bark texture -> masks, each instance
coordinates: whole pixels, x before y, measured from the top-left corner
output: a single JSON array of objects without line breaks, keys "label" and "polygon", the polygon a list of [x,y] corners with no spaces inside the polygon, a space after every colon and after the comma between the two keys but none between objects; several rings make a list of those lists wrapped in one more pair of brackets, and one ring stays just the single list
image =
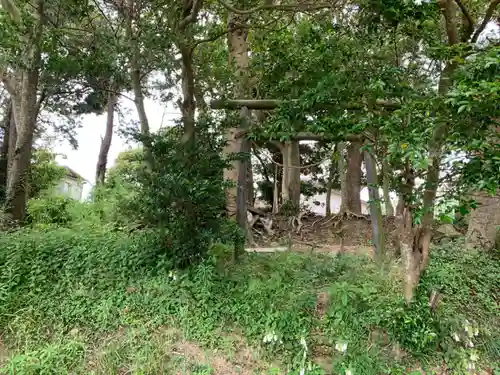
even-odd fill
[{"label": "bark texture", "polygon": [[12,116],[12,104],[10,99],[4,103],[5,113],[2,123],[3,138],[0,150],[0,204],[4,202],[5,196],[5,192],[7,180],[8,168],[9,137],[11,120]]},{"label": "bark texture", "polygon": [[185,45],[181,45],[182,90],[183,96],[181,107],[183,126],[184,124],[184,133],[181,141],[185,143],[190,143],[194,142],[195,132],[195,117],[196,113],[195,90],[195,83],[193,63],[192,49]]},{"label": "bark texture", "polygon": [[14,72],[10,77],[2,72],[2,80],[10,94],[12,102],[13,117],[16,137],[11,130],[9,135],[10,151],[5,202],[5,212],[10,215],[12,220],[19,222],[24,220],[29,187],[28,183],[33,141],[36,121],[43,97],[38,100],[37,93],[39,84],[41,63],[41,46],[45,20],[44,7],[44,0],[36,0],[34,6],[38,18],[32,29],[27,32],[25,38],[27,45],[22,57],[25,58],[26,64],[14,67]]},{"label": "bark texture", "polygon": [[347,176],[345,156],[346,152],[346,145],[343,141],[338,144],[338,167],[341,190],[341,199],[340,214],[341,214],[347,211],[348,192],[347,183]]},{"label": "bark texture", "polygon": [[361,142],[351,142],[347,149],[347,159],[346,182],[346,189],[342,193],[342,198],[345,199],[345,208],[349,211],[356,214],[362,214],[360,193],[361,189],[361,170],[362,156],[360,150],[362,145]]},{"label": "bark texture", "polygon": [[35,126],[37,115],[37,91],[39,76],[38,69],[23,73],[21,88],[19,97],[13,98],[13,104],[14,118],[17,135],[14,145],[13,139],[10,143],[13,145],[8,171],[5,205],[6,209],[6,213],[10,214],[12,219],[19,222],[23,220],[25,216],[29,185],[29,172],[32,153],[32,149]]},{"label": "bark texture", "polygon": [[300,204],[300,160],[299,141],[286,141],[282,149],[283,161],[282,199],[282,205],[289,201],[292,205],[292,207],[299,208]]},{"label": "bark texture", "polygon": [[181,55],[182,89],[182,98],[180,106],[184,131],[180,141],[188,147],[194,144],[195,138],[196,114],[197,105],[196,98],[198,98],[198,104],[203,114],[206,109],[203,93],[195,84],[195,73],[193,65],[193,52],[195,47],[195,43],[193,35],[189,27],[197,22],[199,12],[203,4],[203,0],[183,0],[182,14],[176,28],[176,43]]},{"label": "bark texture", "polygon": [[332,212],[331,211],[331,199],[333,184],[334,175],[337,168],[335,164],[335,150],[332,154],[330,166],[328,176],[326,187],[326,206],[325,208],[326,212],[326,216],[331,216]]},{"label": "bark texture", "polygon": [[372,229],[372,241],[375,248],[375,255],[377,260],[381,261],[385,256],[385,241],[383,229],[383,225],[381,207],[379,193],[379,186],[377,176],[376,163],[373,156],[369,150],[365,149],[364,153],[364,157],[366,168],[367,180],[369,188],[370,210],[370,214]]},{"label": "bark texture", "polygon": [[114,126],[114,116],[115,106],[117,102],[117,95],[113,93],[108,94],[107,111],[106,129],[104,137],[102,138],[96,169],[96,185],[104,184],[105,180],[106,173],[107,167],[108,155],[112,141],[113,132]]},{"label": "bark texture", "polygon": [[[227,41],[229,53],[229,64],[235,77],[234,96],[238,98],[246,97],[247,91],[248,71],[249,61],[247,36],[248,38],[248,28],[237,28],[237,26],[246,24],[248,16],[230,12],[228,16],[228,31]],[[234,186],[227,189],[226,194],[227,199],[226,204],[226,210],[230,218],[235,218],[237,213],[237,198],[238,172],[240,169],[240,162],[235,160],[231,164],[231,168],[224,170],[224,178],[232,182]],[[228,129],[225,133],[226,145],[224,150],[224,154],[229,156],[240,151],[242,146],[242,140],[238,135],[241,129],[240,125]]]}]

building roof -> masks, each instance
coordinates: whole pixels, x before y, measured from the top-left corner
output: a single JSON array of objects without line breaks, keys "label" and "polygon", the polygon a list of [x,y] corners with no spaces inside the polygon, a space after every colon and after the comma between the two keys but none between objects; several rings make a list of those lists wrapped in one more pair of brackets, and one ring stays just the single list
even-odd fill
[{"label": "building roof", "polygon": [[72,178],[78,180],[86,181],[85,178],[80,175],[68,166],[64,166],[67,172],[67,177]]}]

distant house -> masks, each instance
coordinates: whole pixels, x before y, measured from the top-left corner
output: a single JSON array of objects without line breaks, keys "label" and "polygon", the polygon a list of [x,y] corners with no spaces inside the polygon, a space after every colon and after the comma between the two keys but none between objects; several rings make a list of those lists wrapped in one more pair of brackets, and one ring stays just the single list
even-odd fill
[{"label": "distant house", "polygon": [[[320,193],[306,199],[302,196],[302,203],[307,207],[313,212],[319,215],[326,215],[326,193]],[[332,190],[330,202],[331,206],[331,210],[332,214],[340,212],[340,210],[342,199],[341,192],[336,190]],[[369,214],[369,205],[367,201],[361,200],[361,210],[362,214]]]},{"label": "distant house", "polygon": [[86,182],[85,179],[69,167],[65,167],[66,171],[66,174],[56,187],[56,191],[60,194],[67,197],[77,200],[82,200],[83,187]]}]

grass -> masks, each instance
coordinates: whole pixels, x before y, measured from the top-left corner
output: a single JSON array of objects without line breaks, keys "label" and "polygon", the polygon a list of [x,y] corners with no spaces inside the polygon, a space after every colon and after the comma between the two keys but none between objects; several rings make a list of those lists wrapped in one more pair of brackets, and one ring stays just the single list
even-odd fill
[{"label": "grass", "polygon": [[[423,367],[431,368],[443,362],[460,374],[475,359],[476,366],[491,365],[500,357],[500,328],[498,292],[500,288],[500,261],[492,256],[477,252],[465,252],[458,243],[434,250],[432,262],[422,280],[415,301],[408,307],[401,298],[399,265],[391,262],[383,271],[365,257],[344,255],[335,257],[317,254],[247,254],[238,265],[229,263],[228,249],[220,244],[213,248],[209,259],[195,267],[182,271],[171,270],[163,244],[151,233],[124,234],[103,229],[72,230],[60,229],[28,230],[0,237],[0,334],[0,374],[254,374],[298,374],[301,368],[309,369],[306,374],[334,373],[343,375],[348,370],[356,374],[402,373],[417,362]],[[432,290],[439,290],[443,298],[435,312],[428,310],[428,297]],[[472,336],[464,329],[465,318],[470,321]],[[455,333],[460,336],[458,343],[454,338]],[[314,364],[322,364],[323,371]]]}]

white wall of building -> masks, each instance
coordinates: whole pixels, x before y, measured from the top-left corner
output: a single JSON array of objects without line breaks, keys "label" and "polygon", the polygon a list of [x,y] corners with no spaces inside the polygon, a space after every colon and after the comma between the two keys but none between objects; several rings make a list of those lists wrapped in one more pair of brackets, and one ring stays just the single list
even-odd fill
[{"label": "white wall of building", "polygon": [[[326,197],[326,193],[321,193],[308,198],[302,197],[302,203],[312,212],[319,215],[326,215],[326,204],[327,200]],[[340,209],[342,200],[340,192],[332,191],[330,202],[331,206],[331,212],[334,214],[340,212]],[[369,214],[368,204],[364,201],[361,202],[362,210],[362,214]],[[319,202],[319,204],[315,204],[314,202]]]},{"label": "white wall of building", "polygon": [[83,183],[79,181],[69,177],[65,177],[57,186],[57,192],[67,197],[80,201],[82,198],[83,187]]}]

